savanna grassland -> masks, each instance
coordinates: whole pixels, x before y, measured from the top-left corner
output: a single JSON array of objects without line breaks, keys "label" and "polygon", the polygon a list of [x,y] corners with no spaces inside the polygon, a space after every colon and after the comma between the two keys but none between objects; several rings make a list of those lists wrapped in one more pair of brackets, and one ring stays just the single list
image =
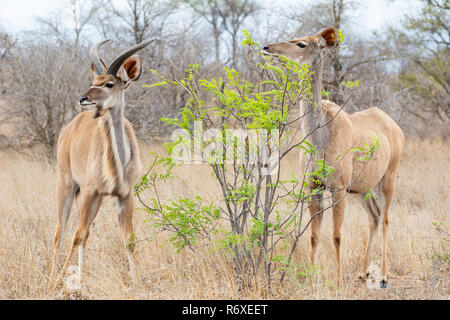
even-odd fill
[{"label": "savanna grassland", "polygon": [[[270,291],[263,286],[254,285],[239,291],[235,284],[231,258],[204,242],[196,244],[197,255],[188,249],[178,253],[166,240],[168,235],[162,232],[154,236],[145,212],[139,209],[140,205],[136,200],[135,227],[138,240],[136,250],[141,279],[137,287],[133,288],[128,271],[128,262],[122,244],[114,201],[107,197],[92,227],[87,247],[84,281],[81,290],[74,293],[64,289],[52,294],[47,288],[52,249],[52,239],[56,222],[55,195],[56,178],[54,164],[34,155],[4,151],[0,153],[0,299],[7,299],[220,299],[449,299],[449,261],[442,261],[438,256],[448,255],[450,194],[450,143],[437,139],[423,141],[408,138],[400,168],[395,199],[390,212],[390,226],[388,240],[388,260],[390,268],[390,281],[386,290],[370,289],[356,280],[362,262],[369,225],[367,215],[354,199],[349,199],[343,226],[343,263],[344,283],[340,288],[333,285],[336,275],[332,229],[331,210],[325,213],[318,256],[319,269],[311,269],[307,263],[310,252],[309,230],[302,238],[294,257],[298,273],[290,276],[280,285],[277,274]],[[220,192],[208,168],[201,165],[186,165],[176,169],[176,179],[161,186],[161,198],[168,199],[198,194],[207,200],[217,200]],[[78,217],[78,205],[74,204],[60,259],[60,267],[68,250]],[[161,142],[155,142],[151,145],[141,145],[143,165],[149,165],[153,157],[147,151],[151,149],[162,152]],[[381,232],[377,233],[371,268],[376,269],[381,263]],[[295,155],[283,164],[285,173],[294,171],[299,160]]]}]

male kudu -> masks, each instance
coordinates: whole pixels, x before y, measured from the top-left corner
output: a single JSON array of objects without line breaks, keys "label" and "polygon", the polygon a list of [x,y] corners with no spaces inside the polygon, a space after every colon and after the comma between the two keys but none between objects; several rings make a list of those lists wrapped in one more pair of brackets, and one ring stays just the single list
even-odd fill
[{"label": "male kudu", "polygon": [[80,211],[78,224],[72,242],[71,248],[55,285],[61,282],[75,250],[78,246],[78,273],[81,280],[83,264],[83,257],[91,225],[105,196],[117,197],[118,216],[128,257],[132,279],[136,281],[136,264],[133,248],[133,226],[132,219],[134,210],[133,189],[141,171],[141,165],[138,145],[132,125],[124,116],[125,103],[124,92],[130,85],[140,77],[142,69],[141,59],[133,54],[153,41],[147,41],[130,48],[121,54],[107,67],[98,55],[98,48],[108,40],[94,45],[89,52],[92,63],[91,67],[94,78],[88,90],[78,101],[82,107],[92,109],[81,113],[67,125],[63,129],[59,137],[57,147],[57,206],[58,220],[53,245],[54,249],[50,279],[50,285],[53,284],[57,263],[57,259],[63,236],[74,198],[79,195],[80,201]]}]

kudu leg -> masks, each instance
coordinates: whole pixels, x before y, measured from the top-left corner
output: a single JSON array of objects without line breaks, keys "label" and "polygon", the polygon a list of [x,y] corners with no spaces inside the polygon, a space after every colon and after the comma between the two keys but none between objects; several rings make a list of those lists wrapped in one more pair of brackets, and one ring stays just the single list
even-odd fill
[{"label": "kudu leg", "polygon": [[123,240],[127,255],[130,267],[130,271],[133,283],[136,284],[137,282],[137,275],[136,260],[134,252],[135,242],[135,238],[133,226],[133,221],[134,205],[133,194],[131,193],[127,196],[122,198],[118,198],[118,212],[119,223],[122,230],[123,236]]},{"label": "kudu leg", "polygon": [[367,271],[369,266],[371,253],[373,242],[374,237],[378,229],[379,224],[379,220],[381,212],[376,200],[372,198],[366,199],[364,194],[356,194],[355,197],[365,210],[368,215],[370,227],[367,244],[366,245],[364,258],[362,268],[359,277],[360,280],[365,281],[369,275]]},{"label": "kudu leg", "polygon": [[58,179],[57,194],[57,209],[58,219],[56,228],[55,233],[53,239],[53,252],[49,284],[50,288],[54,283],[54,279],[58,262],[58,257],[61,246],[64,238],[64,234],[67,223],[76,193],[78,189],[77,185],[73,183],[69,177],[65,178],[61,177]]},{"label": "kudu leg", "polygon": [[316,264],[317,254],[317,249],[319,242],[320,230],[322,222],[323,216],[323,212],[316,215],[316,213],[323,210],[323,194],[318,194],[313,196],[310,206],[309,205],[310,214],[313,220],[311,222],[311,264],[314,265]]},{"label": "kudu leg", "polygon": [[[55,284],[58,285],[63,280],[64,276],[72,258],[74,252],[77,247],[83,242],[85,238],[87,233],[87,229],[90,215],[92,211],[92,208],[98,196],[91,192],[82,192],[81,196],[82,201],[81,206],[79,219],[76,231],[75,231],[73,239],[71,248],[64,264],[60,274]],[[83,260],[83,252],[81,252],[81,261],[79,258],[79,273],[80,271],[80,262],[82,266]]]},{"label": "kudu leg", "polygon": [[389,208],[392,201],[395,190],[395,184],[396,170],[387,173],[384,179],[382,187],[382,192],[385,198],[385,205],[383,218],[382,239],[382,258],[381,273],[382,279],[380,283],[381,288],[386,288],[387,284],[387,275],[388,271],[387,262],[387,234],[389,223]]},{"label": "kudu leg", "polygon": [[84,265],[84,252],[86,248],[88,238],[90,233],[90,229],[91,225],[95,218],[100,208],[103,197],[101,196],[96,196],[93,201],[88,220],[87,225],[85,229],[86,230],[84,238],[81,245],[78,247],[79,253],[78,260],[78,273],[80,281],[82,277]]},{"label": "kudu leg", "polygon": [[341,263],[340,247],[341,243],[341,229],[344,217],[345,204],[345,200],[346,192],[344,191],[339,191],[332,194],[332,197],[334,205],[332,209],[333,211],[333,239],[336,252],[337,268],[337,282],[340,286],[343,282]]}]

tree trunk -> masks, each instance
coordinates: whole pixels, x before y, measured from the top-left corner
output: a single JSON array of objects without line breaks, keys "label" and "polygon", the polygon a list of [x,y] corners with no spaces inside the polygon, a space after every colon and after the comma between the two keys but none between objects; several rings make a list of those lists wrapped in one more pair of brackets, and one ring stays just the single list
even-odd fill
[{"label": "tree trunk", "polygon": [[[341,94],[340,85],[343,79],[342,64],[340,61],[339,50],[340,50],[339,45],[335,50],[335,51],[331,56],[333,68],[333,77],[331,81],[331,86],[330,91],[332,95],[334,101],[339,105],[343,103],[344,99]],[[341,25],[342,16],[344,8],[344,4],[343,0],[333,0],[333,10],[334,26],[338,29],[340,29]]]}]

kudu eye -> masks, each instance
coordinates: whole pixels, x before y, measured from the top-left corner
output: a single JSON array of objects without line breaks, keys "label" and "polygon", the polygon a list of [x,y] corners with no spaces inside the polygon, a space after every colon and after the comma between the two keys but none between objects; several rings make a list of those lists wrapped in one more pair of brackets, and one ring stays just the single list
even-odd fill
[{"label": "kudu eye", "polygon": [[300,41],[297,45],[301,48],[305,48],[307,45],[305,43],[301,42]]},{"label": "kudu eye", "polygon": [[114,85],[114,83],[107,83],[105,86],[108,88],[112,88]]}]

